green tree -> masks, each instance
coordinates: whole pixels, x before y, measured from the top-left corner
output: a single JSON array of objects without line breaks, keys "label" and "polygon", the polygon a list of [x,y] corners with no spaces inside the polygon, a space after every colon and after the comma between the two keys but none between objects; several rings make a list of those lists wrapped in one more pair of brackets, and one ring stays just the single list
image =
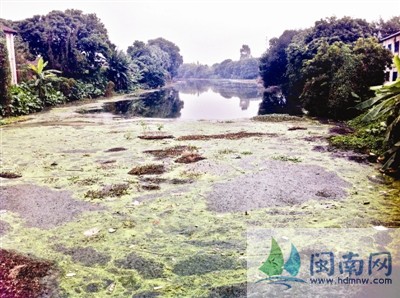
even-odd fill
[{"label": "green tree", "polygon": [[269,47],[260,59],[260,75],[263,79],[263,83],[265,87],[277,85],[277,86],[281,86],[287,83],[286,73],[287,59],[287,55],[286,50],[291,42],[293,38],[298,32],[294,30],[287,30],[278,38],[272,38],[269,42]]},{"label": "green tree", "polygon": [[46,99],[47,94],[52,88],[52,82],[56,80],[57,76],[55,75],[61,73],[60,71],[52,69],[45,70],[46,65],[47,67],[48,61],[44,62],[43,58],[40,56],[36,65],[32,64],[29,64],[29,69],[33,72],[34,76],[34,80],[33,85],[37,91],[39,99],[43,101]]},{"label": "green tree", "polygon": [[139,83],[146,87],[153,88],[164,86],[169,77],[168,69],[170,66],[170,58],[169,54],[160,49],[158,46],[151,45],[147,45],[140,41],[135,41],[132,46],[128,47],[127,53],[132,59],[133,63],[137,66],[140,72],[141,76]]},{"label": "green tree", "polygon": [[349,118],[355,116],[357,112],[354,108],[360,98],[367,98],[371,95],[369,91],[370,82],[381,84],[384,80],[384,68],[390,64],[390,53],[381,47],[376,39],[369,38],[367,39],[361,38],[354,43],[347,44],[340,41],[331,45],[326,41],[320,45],[317,53],[313,58],[306,61],[302,70],[302,75],[305,80],[303,89],[300,98],[303,105],[312,115],[321,116],[326,116],[336,118]]},{"label": "green tree", "polygon": [[91,78],[97,75],[106,61],[111,55],[114,47],[109,40],[107,31],[98,17],[94,14],[85,14],[81,11],[77,10],[66,10],[65,12],[59,11],[53,11],[43,16],[38,15],[19,22],[17,22],[18,30],[24,42],[27,42],[30,52],[36,56],[40,55],[49,63],[49,67],[55,69],[60,69],[65,76],[77,78]]},{"label": "green tree", "polygon": [[379,21],[375,23],[376,29],[381,36],[381,37],[385,37],[400,31],[400,16],[395,16],[390,19],[386,21],[384,21],[381,17]]},{"label": "green tree", "polygon": [[108,62],[108,66],[106,72],[107,78],[115,84],[115,91],[121,91],[126,92],[132,90],[141,78],[140,73],[138,68],[132,61],[130,57],[121,51],[115,51],[112,55]]},{"label": "green tree", "polygon": [[[375,97],[369,99],[359,104],[357,107],[362,110],[370,108],[368,112],[364,115],[363,120],[367,122],[375,121],[379,119],[387,119],[386,121],[387,127],[385,140],[386,144],[390,149],[386,151],[381,159],[384,163],[382,170],[394,174],[400,174],[399,169],[400,171],[400,77],[396,81],[384,86],[378,86],[370,88],[375,92]],[[400,59],[397,54],[393,59],[393,61],[396,66],[398,72],[400,72]]]},{"label": "green tree", "polygon": [[[297,101],[301,95],[302,100],[309,108],[314,109],[306,103],[312,98],[321,92],[323,88],[331,88],[323,84],[319,90],[311,87],[318,87],[318,82],[321,83],[329,77],[333,80],[333,73],[329,70],[330,66],[327,65],[323,67],[319,64],[323,56],[322,50],[338,42],[347,45],[353,44],[361,38],[367,39],[372,37],[375,32],[374,26],[361,19],[353,19],[349,17],[339,19],[332,17],[315,22],[314,27],[301,31],[293,38],[286,51],[288,63],[286,67],[287,87],[287,95],[289,101]],[[348,59],[342,61],[338,58],[339,67],[332,64],[332,68],[341,73],[334,78],[342,80],[345,84],[345,76],[342,71],[342,67],[346,68],[346,63],[350,63]],[[340,92],[341,96],[348,93],[345,86],[336,91]],[[385,65],[375,64],[377,71],[383,72]],[[368,73],[362,80],[369,81],[374,74]],[[352,58],[354,53],[347,57],[355,62],[360,60]],[[315,71],[313,67],[321,70],[318,75],[315,75]],[[361,90],[361,95],[368,91],[368,87]],[[347,100],[339,100],[339,102],[353,102],[349,99]],[[337,114],[338,111],[331,111],[331,115]],[[345,46],[338,46],[339,49],[344,50]],[[376,49],[380,46],[375,41]],[[318,59],[313,58],[319,53]],[[355,50],[353,45],[352,45],[351,51]],[[347,85],[354,84],[350,81]],[[312,63],[307,62],[313,59]],[[380,59],[372,59],[376,61]],[[326,69],[325,73],[322,69]],[[354,91],[353,87],[349,87]]]},{"label": "green tree", "polygon": [[172,78],[176,76],[177,72],[178,69],[183,62],[183,58],[180,54],[180,50],[179,47],[172,42],[160,37],[160,38],[149,40],[148,43],[149,46],[156,46],[169,55],[169,63],[167,69],[171,77]]},{"label": "green tree", "polygon": [[240,50],[240,60],[251,58],[251,51],[249,46],[247,45],[242,45],[241,49]]}]

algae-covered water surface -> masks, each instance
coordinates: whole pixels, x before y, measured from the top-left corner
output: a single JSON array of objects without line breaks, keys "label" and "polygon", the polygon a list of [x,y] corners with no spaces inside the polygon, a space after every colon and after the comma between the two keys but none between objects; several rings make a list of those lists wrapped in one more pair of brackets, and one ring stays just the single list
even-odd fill
[{"label": "algae-covered water surface", "polygon": [[[247,285],[246,234],[249,228],[339,228],[398,227],[400,223],[400,185],[380,174],[373,163],[359,162],[356,153],[329,151],[327,139],[331,126],[311,119],[280,115],[226,121],[124,117],[103,111],[104,106],[114,106],[121,98],[75,106],[62,107],[31,116],[25,121],[1,127],[2,166],[0,216],[1,247],[5,253],[15,255],[2,261],[1,274],[10,277],[26,276],[17,283],[2,284],[3,290],[17,288],[30,297],[245,297]],[[81,112],[100,110],[96,113]]]}]

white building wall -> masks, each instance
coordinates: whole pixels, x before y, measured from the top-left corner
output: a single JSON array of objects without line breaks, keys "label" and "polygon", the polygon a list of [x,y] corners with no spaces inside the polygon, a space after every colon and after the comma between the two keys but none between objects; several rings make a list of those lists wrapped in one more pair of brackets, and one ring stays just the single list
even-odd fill
[{"label": "white building wall", "polygon": [[17,84],[17,77],[16,62],[14,44],[14,35],[10,33],[7,33],[5,34],[6,38],[6,42],[8,53],[9,62],[11,74],[11,84],[13,84],[13,85]]},{"label": "white building wall", "polygon": [[[383,47],[389,50],[395,55],[399,55],[400,49],[400,33],[398,33],[389,38],[382,41],[382,43]],[[386,70],[386,75],[388,76],[386,80],[386,82],[392,82],[396,80],[400,75],[394,65],[393,64],[391,68]]]}]

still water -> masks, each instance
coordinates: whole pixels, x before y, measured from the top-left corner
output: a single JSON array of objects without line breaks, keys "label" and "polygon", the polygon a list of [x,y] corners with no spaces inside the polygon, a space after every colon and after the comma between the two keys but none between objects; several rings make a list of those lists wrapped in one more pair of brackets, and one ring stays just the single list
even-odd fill
[{"label": "still water", "polygon": [[139,98],[126,99],[119,101],[104,104],[102,112],[109,112],[124,117],[174,118],[196,120],[223,120],[243,118],[250,118],[259,114],[275,112],[282,112],[277,110],[282,108],[282,103],[274,99],[274,103],[268,103],[267,109],[265,109],[265,99],[263,102],[263,90],[254,83],[229,81],[225,80],[192,80],[176,82],[172,87],[166,88],[153,92],[142,94]]}]

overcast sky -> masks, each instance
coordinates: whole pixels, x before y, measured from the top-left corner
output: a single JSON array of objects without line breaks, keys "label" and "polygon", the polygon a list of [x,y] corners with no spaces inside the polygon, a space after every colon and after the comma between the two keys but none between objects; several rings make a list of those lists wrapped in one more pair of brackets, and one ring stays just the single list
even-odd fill
[{"label": "overcast sky", "polygon": [[338,17],[347,16],[363,18],[369,21],[376,20],[381,17],[385,20],[400,14],[400,0],[338,0],[334,1],[326,0],[313,1],[263,0],[236,1],[232,0],[197,1],[193,0],[179,1],[146,1],[124,0],[111,1],[93,0],[46,1],[24,0],[0,0],[0,18],[19,20],[38,14],[45,14],[52,10],[64,10],[70,8],[79,9],[87,13],[96,13],[108,29],[110,40],[120,48],[124,50],[136,40],[145,41],[159,37],[163,37],[173,42],[179,46],[185,62],[197,62],[211,64],[228,59],[239,59],[239,50],[243,44],[248,44],[251,49],[253,56],[258,57],[265,51],[268,39],[279,36],[285,29],[297,29],[309,27],[317,20],[334,15]]}]

